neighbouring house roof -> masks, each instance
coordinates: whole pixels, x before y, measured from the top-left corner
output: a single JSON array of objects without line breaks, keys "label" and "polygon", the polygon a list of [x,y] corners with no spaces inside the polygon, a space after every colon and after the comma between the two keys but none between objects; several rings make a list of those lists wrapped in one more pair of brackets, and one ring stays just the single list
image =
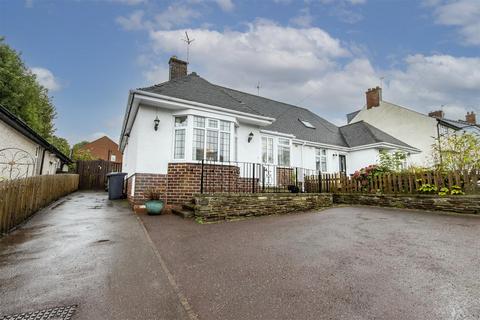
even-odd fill
[{"label": "neighbouring house roof", "polygon": [[455,130],[459,130],[469,128],[475,128],[480,131],[480,124],[475,124],[473,125],[465,121],[459,120],[454,120],[442,118],[437,118],[437,122],[438,121],[442,124]]},{"label": "neighbouring house roof", "polygon": [[29,139],[38,144],[49,151],[57,156],[62,162],[67,163],[72,163],[71,159],[65,155],[54,146],[47,141],[31,128],[27,124],[4,107],[0,105],[0,120],[1,120],[22,134]]},{"label": "neighbouring house roof", "polygon": [[382,142],[396,145],[401,146],[406,148],[417,149],[403,142],[367,123],[363,121],[358,122],[354,123],[343,126],[339,128],[349,147],[355,147],[365,145],[373,144]]},{"label": "neighbouring house roof", "polygon": [[[213,84],[202,78],[194,72],[184,77],[152,86],[138,89],[139,90],[186,100],[203,103],[224,108],[262,116],[274,118],[275,122],[261,129],[294,135],[298,139],[313,142],[346,147],[352,147],[344,135],[351,135],[351,129],[337,126],[307,109],[225,87]],[[348,137],[354,146],[383,142],[394,144],[404,147],[414,148],[402,142],[375,128],[367,130],[364,125],[350,127],[363,131],[359,138]],[[310,128],[301,121],[311,123],[316,128]]]},{"label": "neighbouring house roof", "polygon": [[359,112],[360,114],[361,109],[350,113],[346,115],[347,119],[347,123],[350,123],[356,116],[356,114],[357,116]]}]

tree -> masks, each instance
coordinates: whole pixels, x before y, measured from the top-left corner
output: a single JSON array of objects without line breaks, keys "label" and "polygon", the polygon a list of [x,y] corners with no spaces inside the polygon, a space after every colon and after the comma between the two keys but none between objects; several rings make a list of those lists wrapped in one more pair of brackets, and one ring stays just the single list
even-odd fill
[{"label": "tree", "polygon": [[48,90],[42,86],[37,82],[36,77],[21,59],[20,54],[10,47],[4,42],[4,38],[0,37],[0,104],[27,123],[29,126],[43,137],[49,139],[52,135],[54,131],[54,126],[53,122],[56,115],[55,109],[48,95]]},{"label": "tree", "polygon": [[434,157],[436,161],[438,169],[445,171],[452,171],[457,170],[461,171],[465,170],[480,169],[480,137],[471,133],[456,133],[442,138],[433,145],[433,149]]},{"label": "tree", "polygon": [[70,146],[68,142],[65,138],[58,137],[54,135],[47,140],[66,156],[69,157],[70,155]]},{"label": "tree", "polygon": [[84,146],[90,142],[87,141],[81,141],[73,146],[72,149],[72,159],[73,161],[82,160],[95,160],[95,158],[88,149],[80,149]]},{"label": "tree", "polygon": [[389,153],[388,151],[382,150],[379,154],[379,169],[384,172],[401,171],[404,167],[405,161],[407,157],[406,153],[401,151],[397,151],[393,153]]}]

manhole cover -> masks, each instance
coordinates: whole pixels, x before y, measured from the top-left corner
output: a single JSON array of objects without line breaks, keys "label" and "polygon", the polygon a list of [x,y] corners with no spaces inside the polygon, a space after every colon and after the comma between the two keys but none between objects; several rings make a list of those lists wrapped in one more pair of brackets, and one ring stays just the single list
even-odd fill
[{"label": "manhole cover", "polygon": [[0,320],[60,320],[67,320],[71,319],[76,310],[77,306],[75,305],[73,306],[66,306],[50,308],[32,312],[16,314],[5,316],[0,316]]}]

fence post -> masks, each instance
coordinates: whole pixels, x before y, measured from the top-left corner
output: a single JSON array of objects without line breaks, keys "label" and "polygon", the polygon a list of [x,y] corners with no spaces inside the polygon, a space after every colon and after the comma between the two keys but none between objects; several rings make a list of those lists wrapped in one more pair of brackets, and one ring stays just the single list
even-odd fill
[{"label": "fence post", "polygon": [[323,192],[322,191],[322,184],[321,177],[321,173],[319,170],[318,177],[318,181],[319,193]]},{"label": "fence post", "polygon": [[200,183],[201,183],[200,193],[203,194],[203,191],[204,187],[203,189],[204,185],[203,187],[204,181],[204,159],[202,159],[201,164],[201,179]]},{"label": "fence post", "polygon": [[295,185],[298,189],[298,167],[295,167]]},{"label": "fence post", "polygon": [[253,178],[252,176],[252,193],[255,193],[255,163],[253,163],[252,174]]},{"label": "fence post", "polygon": [[261,169],[262,167],[262,192],[265,192],[265,171],[266,171],[263,164],[262,165]]}]

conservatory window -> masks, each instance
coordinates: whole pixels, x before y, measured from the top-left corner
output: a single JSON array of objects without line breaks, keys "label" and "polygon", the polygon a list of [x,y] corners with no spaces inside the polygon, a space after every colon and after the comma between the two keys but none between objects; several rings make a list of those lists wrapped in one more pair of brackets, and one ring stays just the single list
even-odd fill
[{"label": "conservatory window", "polygon": [[322,172],[326,172],[327,170],[327,159],[326,150],[324,149],[315,148],[316,154],[316,170],[318,170]]},{"label": "conservatory window", "polygon": [[290,141],[289,139],[279,138],[278,141],[278,165],[285,166],[289,166],[290,164]]}]

